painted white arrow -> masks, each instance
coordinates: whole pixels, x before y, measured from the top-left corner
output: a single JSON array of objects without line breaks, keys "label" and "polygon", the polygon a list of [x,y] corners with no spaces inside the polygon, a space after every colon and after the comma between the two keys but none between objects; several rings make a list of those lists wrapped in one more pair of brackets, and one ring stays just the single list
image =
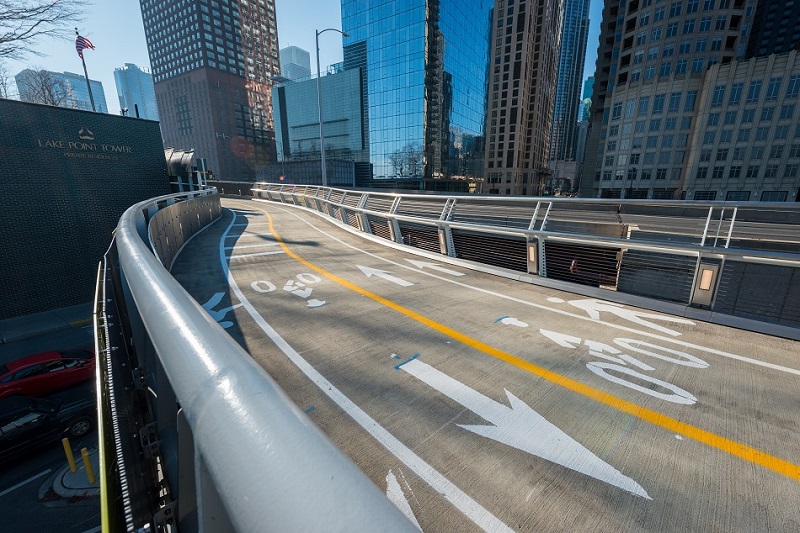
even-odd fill
[{"label": "painted white arrow", "polygon": [[211,317],[211,318],[217,322],[225,329],[227,329],[233,325],[233,322],[223,320],[229,312],[243,305],[241,303],[218,310],[212,309],[225,297],[223,292],[215,293],[215,294],[205,303],[201,305],[203,307]]},{"label": "painted white arrow", "polygon": [[414,514],[412,509],[403,492],[398,480],[392,471],[390,469],[386,478],[387,486],[386,495],[395,505],[412,523],[420,532],[422,529]]},{"label": "painted white arrow", "polygon": [[464,276],[465,274],[461,272],[456,271],[445,268],[435,263],[415,260],[409,259],[405,259],[410,263],[418,268],[422,269],[427,268],[454,276]]},{"label": "painted white arrow", "polygon": [[510,403],[510,407],[495,401],[415,358],[395,367],[405,371],[482,417],[493,425],[458,425],[463,428],[488,438],[492,439],[612,485],[644,498],[652,499],[639,484],[596,456],[507,390],[505,391]]},{"label": "painted white arrow", "polygon": [[378,269],[367,267],[356,265],[367,277],[376,276],[391,282],[399,285],[403,287],[413,286],[414,284],[400,278],[390,275],[388,272]]}]

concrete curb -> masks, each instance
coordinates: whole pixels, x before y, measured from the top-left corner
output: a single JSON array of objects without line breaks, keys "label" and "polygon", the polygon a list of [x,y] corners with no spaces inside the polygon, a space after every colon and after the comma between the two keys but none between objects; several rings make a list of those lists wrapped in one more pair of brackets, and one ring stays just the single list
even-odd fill
[{"label": "concrete curb", "polygon": [[98,450],[89,450],[89,457],[95,476],[95,482],[90,485],[83,463],[82,459],[79,454],[75,458],[78,468],[76,472],[71,472],[68,465],[59,470],[52,478],[52,487],[54,492],[62,498],[87,497],[94,497],[100,495],[99,475],[99,461]]}]

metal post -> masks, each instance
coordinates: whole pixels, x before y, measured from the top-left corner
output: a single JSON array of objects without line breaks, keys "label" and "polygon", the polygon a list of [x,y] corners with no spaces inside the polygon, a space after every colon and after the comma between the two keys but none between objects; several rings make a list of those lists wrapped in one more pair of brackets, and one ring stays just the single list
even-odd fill
[{"label": "metal post", "polygon": [[349,34],[335,28],[328,28],[320,31],[315,29],[316,50],[317,72],[317,91],[320,140],[321,169],[322,173],[322,186],[327,188],[327,179],[325,157],[325,152],[323,128],[323,113],[321,87],[321,79],[319,53],[319,35],[327,31],[335,31],[341,33],[343,37],[349,37]]}]

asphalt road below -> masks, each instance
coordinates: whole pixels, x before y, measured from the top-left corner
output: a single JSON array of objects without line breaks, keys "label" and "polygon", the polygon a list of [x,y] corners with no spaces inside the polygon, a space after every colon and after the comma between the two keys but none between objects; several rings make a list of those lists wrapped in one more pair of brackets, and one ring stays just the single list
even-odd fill
[{"label": "asphalt road below", "polygon": [[256,201],[226,200],[224,217],[190,242],[176,261],[173,274],[362,470],[424,531],[800,531],[800,367],[798,342],[670,316],[492,276],[373,243],[303,210]]}]

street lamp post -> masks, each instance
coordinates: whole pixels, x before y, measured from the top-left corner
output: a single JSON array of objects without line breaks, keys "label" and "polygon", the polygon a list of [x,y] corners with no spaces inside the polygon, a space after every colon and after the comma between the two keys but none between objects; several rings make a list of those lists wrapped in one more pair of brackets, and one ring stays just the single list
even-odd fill
[{"label": "street lamp post", "polygon": [[316,51],[317,73],[317,85],[318,107],[320,138],[321,167],[322,173],[322,186],[327,188],[327,180],[325,158],[325,151],[323,129],[323,118],[321,85],[321,81],[319,53],[319,36],[326,31],[335,31],[340,33],[344,37],[349,37],[349,34],[335,28],[329,28],[322,30],[315,30],[316,34]]}]

